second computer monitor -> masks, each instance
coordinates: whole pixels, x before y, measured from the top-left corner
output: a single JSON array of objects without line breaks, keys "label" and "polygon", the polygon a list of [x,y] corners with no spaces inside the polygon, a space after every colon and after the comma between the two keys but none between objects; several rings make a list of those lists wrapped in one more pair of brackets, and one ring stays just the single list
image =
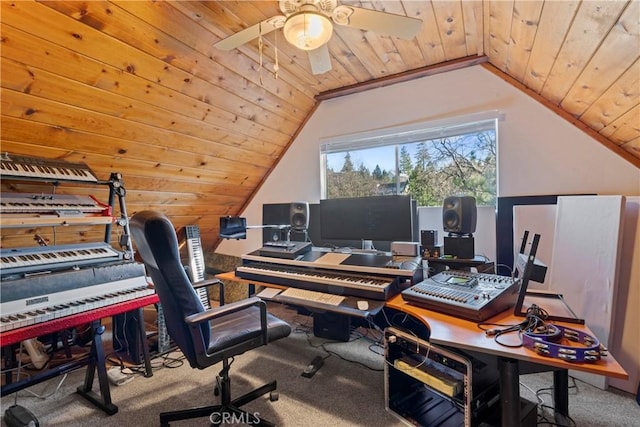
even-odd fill
[{"label": "second computer monitor", "polygon": [[414,204],[409,195],[392,195],[388,196],[380,196],[349,198],[324,199],[320,201],[320,232],[323,242],[337,239],[350,240],[395,241],[416,241],[416,228],[414,223],[417,219],[414,213]]}]

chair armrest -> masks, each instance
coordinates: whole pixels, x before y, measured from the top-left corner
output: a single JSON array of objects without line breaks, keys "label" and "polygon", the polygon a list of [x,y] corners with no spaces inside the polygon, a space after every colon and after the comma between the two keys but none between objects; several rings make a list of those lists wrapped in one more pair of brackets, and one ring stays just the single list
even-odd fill
[{"label": "chair armrest", "polygon": [[219,279],[215,278],[213,279],[208,279],[200,281],[193,283],[193,287],[196,289],[203,287],[207,287],[215,285],[219,285],[219,305],[225,305],[224,298],[224,292],[225,294],[224,283]]},{"label": "chair armrest", "polygon": [[226,305],[212,308],[208,310],[185,317],[185,321],[189,327],[196,352],[196,356],[201,364],[209,364],[213,361],[217,360],[216,354],[210,354],[204,345],[206,341],[203,336],[202,323],[240,311],[255,306],[260,307],[260,337],[263,345],[268,344],[267,317],[267,304],[259,298],[255,297],[251,297],[243,300],[230,303]]},{"label": "chair armrest", "polygon": [[194,314],[186,317],[185,322],[189,325],[192,332],[199,331],[199,325],[204,322],[243,310],[252,306],[258,306],[260,309],[260,323],[261,333],[264,343],[266,344],[268,340],[266,303],[258,297],[251,297],[246,299],[221,306],[212,308],[203,312]]},{"label": "chair armrest", "polygon": [[258,305],[266,311],[266,304],[260,299],[256,297],[252,297],[243,300],[227,304],[223,306],[216,307],[185,317],[185,322],[190,325],[198,324],[220,317],[239,311],[251,306]]},{"label": "chair armrest", "polygon": [[213,279],[208,279],[200,281],[193,283],[193,287],[196,289],[203,287],[206,287],[218,284],[223,285],[224,285],[222,281],[219,279],[215,278]]}]

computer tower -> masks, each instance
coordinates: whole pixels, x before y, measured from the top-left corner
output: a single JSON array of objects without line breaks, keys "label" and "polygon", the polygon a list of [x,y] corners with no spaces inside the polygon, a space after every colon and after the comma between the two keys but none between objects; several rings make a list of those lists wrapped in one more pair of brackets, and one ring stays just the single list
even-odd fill
[{"label": "computer tower", "polygon": [[328,339],[345,342],[349,341],[351,325],[350,316],[343,314],[332,312],[315,312],[313,315],[313,328],[315,336]]}]

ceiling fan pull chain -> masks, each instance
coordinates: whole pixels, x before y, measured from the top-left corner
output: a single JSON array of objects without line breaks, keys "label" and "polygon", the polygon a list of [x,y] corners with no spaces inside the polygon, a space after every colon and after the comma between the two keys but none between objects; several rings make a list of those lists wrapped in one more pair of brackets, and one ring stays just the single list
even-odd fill
[{"label": "ceiling fan pull chain", "polygon": [[258,69],[260,85],[262,86],[263,84],[262,76],[263,58],[263,48],[262,27],[262,22],[260,22],[259,29],[259,35],[258,39],[259,49],[259,67]]},{"label": "ceiling fan pull chain", "polygon": [[277,79],[278,79],[279,64],[278,61],[278,35],[276,31],[275,38],[275,61],[273,69],[274,69],[274,78]]}]

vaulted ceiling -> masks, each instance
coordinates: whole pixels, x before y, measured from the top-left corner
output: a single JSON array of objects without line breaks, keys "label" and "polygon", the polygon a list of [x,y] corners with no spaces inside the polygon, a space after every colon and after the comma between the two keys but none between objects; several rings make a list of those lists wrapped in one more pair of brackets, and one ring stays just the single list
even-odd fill
[{"label": "vaulted ceiling", "polygon": [[[279,29],[228,52],[214,48],[215,42],[281,13],[278,1],[126,1],[1,1],[2,106],[1,151],[85,162],[104,180],[115,170],[124,174],[129,214],[148,207],[165,211],[178,227],[198,223],[205,247],[217,243],[218,216],[240,212],[286,150],[319,101],[360,90],[476,64],[480,64],[550,108],[630,162],[640,167],[640,1],[522,1],[518,0],[450,1],[342,1],[338,3],[422,19],[423,23],[416,37],[408,40],[337,25],[328,46],[332,69],[314,76],[306,53],[287,44]],[[92,240],[91,231],[61,233],[59,242]],[[11,191],[29,191],[29,186],[12,186]]]}]

